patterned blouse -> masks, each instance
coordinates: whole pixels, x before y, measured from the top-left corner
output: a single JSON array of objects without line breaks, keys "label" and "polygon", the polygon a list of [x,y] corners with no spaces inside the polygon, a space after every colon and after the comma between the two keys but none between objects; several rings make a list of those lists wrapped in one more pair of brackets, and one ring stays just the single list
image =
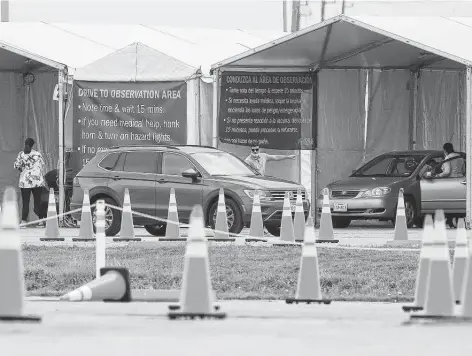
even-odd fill
[{"label": "patterned blouse", "polygon": [[19,180],[19,188],[32,188],[39,187],[44,185],[43,168],[45,164],[41,154],[35,150],[31,150],[30,154],[26,154],[22,151],[20,151],[16,160],[13,167],[21,172]]}]

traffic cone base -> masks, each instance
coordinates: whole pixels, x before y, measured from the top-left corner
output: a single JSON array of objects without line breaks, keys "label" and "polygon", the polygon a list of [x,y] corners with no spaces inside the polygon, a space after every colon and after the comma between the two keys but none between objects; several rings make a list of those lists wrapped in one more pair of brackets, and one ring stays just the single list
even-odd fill
[{"label": "traffic cone base", "polygon": [[61,300],[74,302],[81,301],[93,301],[116,302],[131,302],[131,293],[129,279],[129,271],[125,268],[104,267],[100,269],[100,277],[64,295],[60,298]]}]

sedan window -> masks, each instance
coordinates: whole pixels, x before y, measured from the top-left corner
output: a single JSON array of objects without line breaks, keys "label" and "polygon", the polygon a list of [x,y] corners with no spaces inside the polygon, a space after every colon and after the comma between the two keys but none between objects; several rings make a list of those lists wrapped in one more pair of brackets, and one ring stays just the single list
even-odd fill
[{"label": "sedan window", "polygon": [[376,158],[367,163],[358,170],[351,176],[355,177],[409,177],[416,169],[425,156],[426,155],[384,155]]}]

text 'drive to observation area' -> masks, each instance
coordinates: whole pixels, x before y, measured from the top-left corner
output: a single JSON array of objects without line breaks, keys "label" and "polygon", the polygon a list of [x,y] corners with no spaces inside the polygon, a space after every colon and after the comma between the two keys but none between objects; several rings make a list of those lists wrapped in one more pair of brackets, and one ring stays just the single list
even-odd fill
[{"label": "text 'drive to observation area'", "polygon": [[187,94],[185,82],[141,83],[130,83],[88,82],[76,81],[74,85],[73,115],[74,127],[73,143],[74,151],[80,153],[82,165],[86,164],[95,154],[112,146],[129,145],[148,145],[187,144]]}]

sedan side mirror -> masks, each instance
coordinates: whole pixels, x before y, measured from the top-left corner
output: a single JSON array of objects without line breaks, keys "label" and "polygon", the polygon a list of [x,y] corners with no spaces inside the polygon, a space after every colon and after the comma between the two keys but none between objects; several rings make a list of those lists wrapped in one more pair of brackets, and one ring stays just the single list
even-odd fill
[{"label": "sedan side mirror", "polygon": [[194,180],[201,176],[199,172],[192,168],[186,170],[181,173],[183,177],[190,178]]}]

